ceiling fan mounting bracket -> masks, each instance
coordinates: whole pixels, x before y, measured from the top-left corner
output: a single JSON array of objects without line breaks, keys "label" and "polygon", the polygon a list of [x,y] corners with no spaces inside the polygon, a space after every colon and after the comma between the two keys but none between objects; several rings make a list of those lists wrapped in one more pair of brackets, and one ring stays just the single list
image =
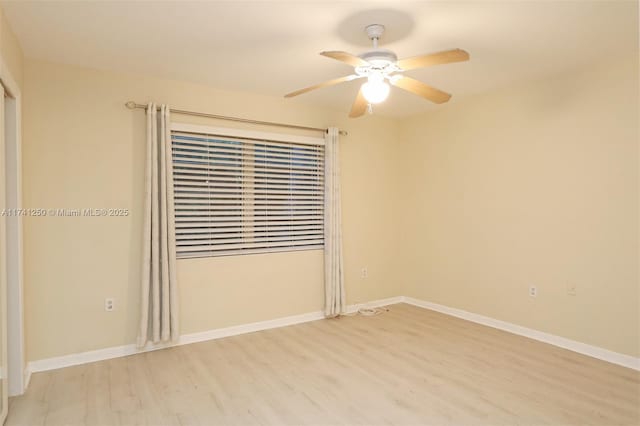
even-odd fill
[{"label": "ceiling fan mounting bracket", "polygon": [[365,27],[365,31],[367,35],[370,40],[376,40],[380,39],[385,29],[384,25],[378,24],[372,24]]}]

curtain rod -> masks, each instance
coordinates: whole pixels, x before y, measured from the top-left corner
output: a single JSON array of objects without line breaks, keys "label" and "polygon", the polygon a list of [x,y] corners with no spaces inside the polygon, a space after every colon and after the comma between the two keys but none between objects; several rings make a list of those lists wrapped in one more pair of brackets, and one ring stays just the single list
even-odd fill
[{"label": "curtain rod", "polygon": [[[328,129],[319,128],[302,126],[279,123],[246,119],[242,118],[233,117],[183,110],[170,108],[170,112],[175,114],[188,115],[211,118],[223,120],[240,122],[253,124],[273,126],[290,128],[303,130],[327,132]],[[132,101],[129,101],[124,104],[128,109],[146,109],[147,105],[136,103]],[[340,130],[338,134],[345,136],[349,134],[345,131]]]}]

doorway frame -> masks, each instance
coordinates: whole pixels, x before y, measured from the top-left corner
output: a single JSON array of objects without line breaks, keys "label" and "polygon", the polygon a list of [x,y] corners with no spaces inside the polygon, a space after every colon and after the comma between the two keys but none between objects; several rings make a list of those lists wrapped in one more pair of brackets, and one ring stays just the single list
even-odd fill
[{"label": "doorway frame", "polygon": [[[23,256],[23,218],[20,214],[11,223],[13,230],[9,232],[10,221],[7,225],[7,236],[12,235],[12,241],[7,241],[7,262],[12,273],[7,278],[7,304],[8,390],[9,397],[23,394],[28,384],[29,374],[25,367],[26,363],[24,339],[24,291],[23,287],[24,279]],[[8,208],[23,209],[22,176],[22,97],[21,90],[6,64],[4,57],[0,53],[0,82],[4,87],[7,96],[5,100],[5,137],[7,166],[6,181],[10,183],[12,202]]]}]

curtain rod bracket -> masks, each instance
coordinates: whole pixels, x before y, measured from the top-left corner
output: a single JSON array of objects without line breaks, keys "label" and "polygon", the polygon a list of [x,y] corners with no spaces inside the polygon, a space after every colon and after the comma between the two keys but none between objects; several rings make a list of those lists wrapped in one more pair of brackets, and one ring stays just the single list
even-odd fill
[{"label": "curtain rod bracket", "polygon": [[[293,125],[271,122],[253,120],[240,118],[223,116],[189,111],[184,110],[170,109],[170,112],[177,114],[198,116],[224,120],[234,121],[261,125],[282,127],[293,128],[303,130],[328,132],[328,129],[310,127]],[[129,101],[124,104],[129,109],[144,109],[148,107],[143,104],[139,104],[133,101]],[[343,136],[347,136],[349,132],[339,130],[339,134]]]}]

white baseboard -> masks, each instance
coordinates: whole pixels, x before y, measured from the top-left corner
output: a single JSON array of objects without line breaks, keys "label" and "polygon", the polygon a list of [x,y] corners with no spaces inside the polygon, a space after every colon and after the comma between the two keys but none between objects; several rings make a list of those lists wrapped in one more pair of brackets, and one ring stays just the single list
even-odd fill
[{"label": "white baseboard", "polygon": [[640,370],[640,358],[622,354],[562,337],[506,322],[470,312],[433,303],[410,297],[403,297],[402,301],[408,304],[427,309],[498,329],[546,343],[615,364],[636,370]]},{"label": "white baseboard", "polygon": [[[154,345],[149,345],[141,349],[137,348],[135,344],[124,345],[33,361],[27,364],[28,380],[32,373],[57,369],[77,365],[126,356],[176,346],[189,344],[270,329],[309,322],[325,318],[323,311],[314,312],[275,319],[193,333],[182,335],[177,343],[170,343]],[[378,307],[402,302],[403,297],[395,297],[359,304],[350,305],[346,307],[346,313],[352,313],[363,307]]]},{"label": "white baseboard", "polygon": [[[320,311],[206,331],[182,335],[177,343],[169,344],[149,345],[142,349],[138,349],[135,344],[112,347],[85,352],[38,360],[29,362],[25,371],[25,390],[29,383],[32,373],[51,370],[162,349],[167,347],[183,345],[297,324],[323,319],[325,315]],[[350,305],[346,307],[346,313],[353,313],[364,307],[378,307],[401,303],[405,303],[435,311],[509,332],[560,347],[605,361],[640,371],[640,358],[633,357],[568,339],[477,314],[405,296],[399,296],[365,303]]]}]

